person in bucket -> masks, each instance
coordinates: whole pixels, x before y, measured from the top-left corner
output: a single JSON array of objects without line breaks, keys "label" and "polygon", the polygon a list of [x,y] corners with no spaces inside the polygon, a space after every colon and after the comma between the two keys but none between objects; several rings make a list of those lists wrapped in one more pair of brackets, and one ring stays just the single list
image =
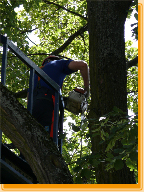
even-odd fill
[{"label": "person in bucket", "polygon": [[[32,113],[33,117],[49,132],[51,138],[52,137],[53,139],[53,129],[54,109],[55,95],[55,91],[49,86],[36,74],[35,73],[34,82],[33,102],[33,106]],[[50,55],[42,62],[42,66],[40,68],[53,80],[59,85],[62,90],[62,88],[63,82],[66,76],[71,74],[79,70],[83,79],[84,83],[84,88],[86,92],[86,97],[90,96],[89,95],[89,72],[88,65],[84,61],[80,61],[68,60],[60,59],[58,56]]]}]

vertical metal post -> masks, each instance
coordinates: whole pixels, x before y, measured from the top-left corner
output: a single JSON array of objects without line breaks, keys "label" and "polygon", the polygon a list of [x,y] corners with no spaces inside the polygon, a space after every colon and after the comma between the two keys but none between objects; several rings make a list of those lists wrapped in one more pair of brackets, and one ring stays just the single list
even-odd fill
[{"label": "vertical metal post", "polygon": [[[1,77],[1,82],[5,87],[6,81],[6,73],[7,59],[7,50],[8,46],[7,43],[7,39],[5,36],[5,40],[4,38],[5,42],[3,42],[3,51],[2,62]],[[0,129],[0,159],[1,157],[1,150],[2,136],[2,132]]]},{"label": "vertical metal post", "polygon": [[28,108],[27,108],[30,113],[32,114],[33,102],[33,96],[34,82],[34,78],[35,70],[32,68],[30,68],[30,74],[29,85],[29,89],[28,104]]},{"label": "vertical metal post", "polygon": [[2,63],[1,76],[1,81],[4,86],[5,86],[6,80],[6,74],[7,60],[7,50],[8,46],[6,42],[4,45],[3,43],[3,50]]},{"label": "vertical metal post", "polygon": [[[62,134],[63,132],[63,124],[64,112],[64,108],[62,105],[60,109],[59,123],[59,134]],[[62,154],[62,139],[58,139],[58,144],[60,153]]]},{"label": "vertical metal post", "polygon": [[55,100],[54,115],[54,121],[53,136],[53,140],[57,146],[58,144],[58,128],[59,114],[59,94],[56,90],[55,93]]}]

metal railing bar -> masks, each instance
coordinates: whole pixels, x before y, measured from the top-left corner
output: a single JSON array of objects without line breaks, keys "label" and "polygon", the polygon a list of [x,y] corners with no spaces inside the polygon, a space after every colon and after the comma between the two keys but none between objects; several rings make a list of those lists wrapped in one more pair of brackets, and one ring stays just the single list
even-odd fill
[{"label": "metal railing bar", "polygon": [[56,144],[58,144],[58,126],[59,112],[59,96],[58,92],[55,91],[55,99],[54,114],[54,124],[53,135],[53,139]]},{"label": "metal railing bar", "polygon": [[[5,86],[6,82],[6,73],[7,59],[7,49],[8,47],[6,39],[3,39],[4,44],[3,45],[3,51],[2,62],[1,77],[1,81],[4,86]],[[1,157],[1,150],[2,146],[1,148],[2,138],[2,132],[0,129],[0,159]]]},{"label": "metal railing bar", "polygon": [[29,96],[28,103],[28,108],[27,106],[28,111],[32,114],[33,100],[33,96],[34,82],[34,78],[35,70],[32,68],[30,68],[30,72],[29,87],[29,94],[28,98]]},{"label": "metal railing bar", "polygon": [[[62,106],[60,109],[59,122],[59,135],[63,133],[63,123],[64,113],[64,109]],[[62,154],[62,143],[63,139],[59,139],[58,137],[58,142],[59,150]]]},{"label": "metal railing bar", "polygon": [[36,75],[37,73],[39,77],[40,75],[40,78],[46,82],[46,83],[57,91],[59,92],[60,88],[58,84],[54,81],[42,70],[29,58],[17,47],[7,38],[7,41],[8,47],[20,60],[28,66],[28,67],[33,68],[35,69]]},{"label": "metal railing bar", "polygon": [[4,45],[3,43],[3,50],[2,63],[1,77],[1,81],[4,86],[5,86],[6,80],[6,74],[7,60],[7,50],[8,46],[6,42]]},{"label": "metal railing bar", "polygon": [[0,43],[5,44],[7,43],[7,37],[6,37],[2,35],[0,35]]}]

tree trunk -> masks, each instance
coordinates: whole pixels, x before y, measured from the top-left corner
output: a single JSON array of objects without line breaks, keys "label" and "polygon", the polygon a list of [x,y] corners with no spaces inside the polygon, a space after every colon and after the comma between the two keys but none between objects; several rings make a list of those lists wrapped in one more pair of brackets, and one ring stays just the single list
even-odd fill
[{"label": "tree trunk", "polygon": [[10,138],[13,143],[21,152],[31,167],[38,180],[40,184],[72,184],[73,180],[66,164],[60,153],[47,132],[44,129],[30,114],[16,99],[12,93],[8,90],[0,82],[0,104],[1,116],[0,114],[1,129],[8,138]]},{"label": "tree trunk", "polygon": [[[127,81],[125,53],[124,26],[125,20],[126,20],[127,12],[132,1],[111,1],[113,0],[103,1],[97,0],[93,1],[87,0],[88,9],[88,13],[89,45],[89,50],[90,56],[89,56],[91,91],[91,101],[89,118],[95,119],[94,118],[98,119],[104,115],[112,111],[114,106],[121,109],[122,111],[127,112],[127,100],[126,85]],[[112,170],[112,172],[106,172],[104,163],[101,163],[96,172],[96,179],[98,184],[104,184],[131,183],[135,183],[135,180],[133,178],[133,174],[125,164],[124,168],[118,171]],[[94,155],[99,150],[105,151],[105,146],[100,149],[100,145],[98,144],[101,140],[100,136],[96,136],[91,138],[92,144],[92,151]],[[91,122],[89,126],[91,134],[93,129],[97,129]]]}]

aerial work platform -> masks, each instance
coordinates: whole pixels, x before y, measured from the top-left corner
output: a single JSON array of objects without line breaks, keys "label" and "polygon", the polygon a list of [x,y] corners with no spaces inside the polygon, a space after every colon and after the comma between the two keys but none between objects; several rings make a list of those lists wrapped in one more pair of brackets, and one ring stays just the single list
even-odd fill
[{"label": "aerial work platform", "polygon": [[[60,135],[63,131],[63,124],[64,108],[64,104],[61,93],[60,87],[42,70],[29,58],[16,46],[6,37],[2,35],[0,35],[0,41],[3,45],[2,65],[1,72],[1,82],[5,87],[6,85],[6,79],[7,57],[7,53],[8,49],[12,52],[25,64],[30,68],[29,89],[29,100],[27,109],[31,113],[32,113],[33,101],[33,99],[34,75],[35,73],[44,81],[55,90],[55,98],[54,119],[53,140],[56,145],[61,153],[62,153],[62,139],[58,139],[58,131]],[[5,184],[16,184],[37,183],[37,180],[30,167],[28,163],[23,159],[10,150],[3,142],[2,144],[2,132],[0,129],[0,167],[1,171],[0,178],[0,183]]]}]

